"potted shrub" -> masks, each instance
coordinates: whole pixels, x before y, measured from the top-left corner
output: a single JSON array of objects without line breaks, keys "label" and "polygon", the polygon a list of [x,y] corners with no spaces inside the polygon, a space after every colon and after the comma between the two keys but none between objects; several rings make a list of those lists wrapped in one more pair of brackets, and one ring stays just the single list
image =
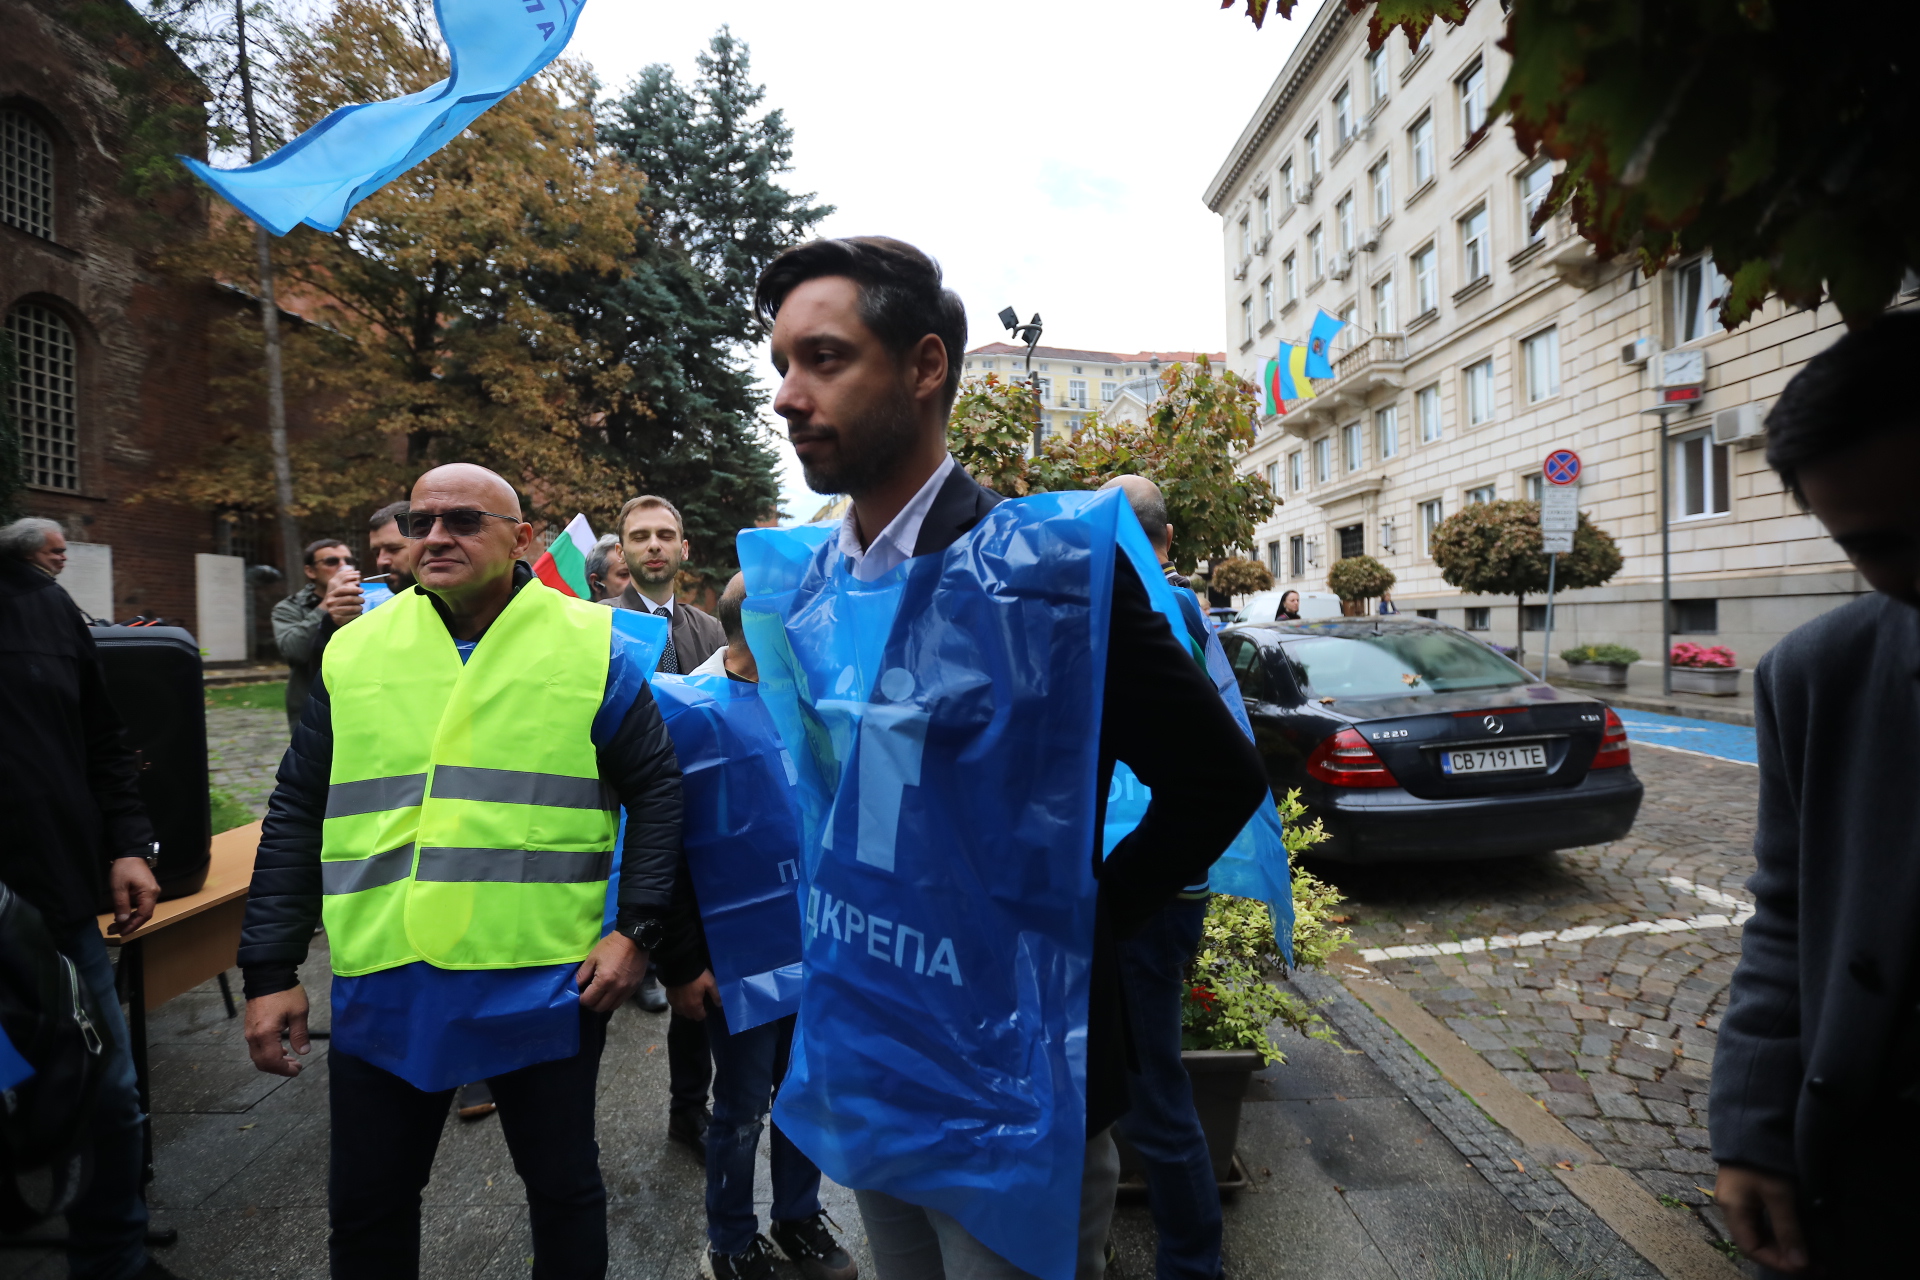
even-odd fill
[{"label": "potted shrub", "polygon": [[1366,602],[1379,597],[1395,585],[1396,578],[1392,571],[1371,556],[1360,555],[1339,559],[1329,570],[1327,581],[1329,589],[1343,602],[1343,616],[1363,616],[1367,614]]},{"label": "potted shrub", "polygon": [[1673,646],[1670,656],[1673,691],[1718,696],[1735,696],[1738,692],[1739,671],[1734,653],[1724,646],[1704,646],[1683,642]]},{"label": "potted shrub", "polygon": [[1239,597],[1271,589],[1273,585],[1273,577],[1267,567],[1254,560],[1236,557],[1218,560],[1211,564],[1207,582],[1212,591],[1232,597]]},{"label": "potted shrub", "polygon": [[1621,689],[1627,687],[1627,667],[1640,659],[1640,653],[1628,647],[1612,643],[1584,645],[1563,650],[1560,656],[1569,666],[1568,678],[1574,682]]},{"label": "potted shrub", "polygon": [[[1310,1003],[1273,985],[1266,976],[1283,965],[1275,949],[1271,912],[1264,902],[1215,893],[1210,901],[1200,948],[1190,969],[1182,1019],[1182,1057],[1191,1078],[1196,1109],[1207,1138],[1215,1179],[1224,1194],[1245,1185],[1245,1169],[1236,1167],[1235,1151],[1242,1104],[1255,1071],[1286,1059],[1272,1031],[1277,1024],[1311,1038],[1334,1042],[1336,1037]],[[1297,966],[1318,968],[1350,938],[1332,910],[1342,899],[1338,892],[1297,865],[1298,854],[1327,839],[1319,820],[1301,824],[1305,809],[1295,790],[1278,803],[1293,868],[1294,958]],[[1135,1150],[1116,1129],[1123,1186],[1143,1187],[1145,1166]]]}]

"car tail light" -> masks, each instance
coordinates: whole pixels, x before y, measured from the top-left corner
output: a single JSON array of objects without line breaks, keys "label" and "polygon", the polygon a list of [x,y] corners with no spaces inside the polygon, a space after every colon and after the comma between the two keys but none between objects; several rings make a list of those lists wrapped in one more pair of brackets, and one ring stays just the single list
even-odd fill
[{"label": "car tail light", "polygon": [[1626,731],[1622,722],[1613,709],[1608,707],[1605,716],[1605,725],[1601,745],[1592,762],[1590,770],[1630,765],[1630,753]]},{"label": "car tail light", "polygon": [[1307,772],[1320,781],[1342,787],[1390,787],[1399,785],[1385,764],[1356,729],[1347,726],[1319,743],[1307,762]]}]

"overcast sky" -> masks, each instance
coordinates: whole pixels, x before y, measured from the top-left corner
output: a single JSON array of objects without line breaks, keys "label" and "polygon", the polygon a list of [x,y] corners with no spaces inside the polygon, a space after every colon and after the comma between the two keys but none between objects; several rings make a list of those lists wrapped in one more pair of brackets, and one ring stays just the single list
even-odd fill
[{"label": "overcast sky", "polygon": [[[666,4],[599,0],[586,5],[569,53],[590,60],[610,93],[620,91],[643,66],[665,61],[690,80],[696,55],[723,22],[750,46],[753,75],[793,128],[796,148],[788,185],[838,207],[821,228],[825,234],[888,234],[913,242],[936,257],[969,307],[969,346],[1003,338],[994,314],[1005,305],[1043,316],[1046,344],[1112,350],[1223,348],[1220,221],[1202,203],[1203,192],[1322,0],[1303,0],[1291,21],[1272,19],[1256,32],[1239,6],[1223,12],[1213,0],[1029,0],[1025,3],[926,4],[905,0],[847,0],[810,6],[759,0]],[[782,435],[787,511],[804,520],[821,501],[804,488]]]}]

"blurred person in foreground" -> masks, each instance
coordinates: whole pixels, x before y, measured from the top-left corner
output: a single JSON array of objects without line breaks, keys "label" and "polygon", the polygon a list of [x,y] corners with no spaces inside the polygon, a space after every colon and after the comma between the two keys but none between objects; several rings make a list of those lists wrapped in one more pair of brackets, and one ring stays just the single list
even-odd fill
[{"label": "blurred person in foreground", "polygon": [[[247,1048],[260,1071],[294,1076],[308,1050],[308,1003],[296,971],[323,916],[333,972],[329,1090],[331,1153],[328,1191],[331,1274],[339,1280],[419,1275],[420,1203],[456,1085],[485,1078],[497,1102],[508,1149],[529,1196],[535,1276],[600,1278],[607,1267],[606,1202],[593,1126],[597,1076],[609,1015],[636,987],[671,903],[679,856],[681,794],[678,764],[635,652],[606,611],[537,584],[524,558],[534,539],[512,488],[496,473],[466,463],[431,469],[417,481],[401,530],[416,543],[413,571],[420,584],[335,637],[276,780],[251,885],[239,955],[245,983]],[[613,931],[601,934],[616,837],[616,804],[627,810]]]},{"label": "blurred person in foreground", "polygon": [[1920,416],[1904,375],[1920,360],[1920,314],[1886,315],[1813,357],[1788,385],[1767,420],[1767,460],[1796,499],[1820,521],[1874,591],[1794,630],[1761,660],[1754,677],[1760,791],[1754,850],[1758,868],[1747,884],[1755,899],[1714,1052],[1709,1128],[1719,1172],[1715,1195],[1736,1244],[1770,1274],[1875,1277],[1913,1274],[1911,1212],[1920,1189],[1914,1153],[1920,1146],[1920,812],[1912,745],[1920,739],[1920,509],[1911,478],[1920,472]]},{"label": "blurred person in foreground", "polygon": [[148,1209],[144,1193],[143,1118],[127,1028],[96,914],[111,909],[110,933],[128,935],[148,923],[160,892],[152,868],[158,849],[138,792],[136,759],[122,739],[122,724],[108,697],[94,642],[78,607],[54,581],[60,567],[46,565],[51,521],[28,519],[0,528],[0,879],[39,913],[95,1001],[108,1044],[88,1150],[93,1176],[67,1211],[69,1274],[81,1280],[159,1280],[173,1274],[146,1256]]},{"label": "blurred person in foreground", "polygon": [[25,517],[0,528],[0,559],[14,560],[31,566],[56,579],[64,570],[67,558],[67,544],[61,526],[52,520],[30,517]]},{"label": "blurred person in foreground", "polygon": [[290,668],[285,703],[290,728],[297,726],[312,684],[320,669],[325,649],[335,632],[360,616],[364,605],[356,561],[351,549],[338,539],[322,538],[308,544],[302,555],[307,584],[274,606],[270,617],[277,649]]}]

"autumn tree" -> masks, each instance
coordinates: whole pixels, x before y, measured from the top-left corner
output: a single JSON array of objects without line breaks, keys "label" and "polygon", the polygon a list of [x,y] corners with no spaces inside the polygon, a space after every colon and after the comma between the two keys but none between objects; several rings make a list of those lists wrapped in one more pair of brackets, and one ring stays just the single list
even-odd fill
[{"label": "autumn tree", "polygon": [[[1920,100],[1912,93],[1910,58],[1899,39],[1877,39],[1835,7],[1812,0],[1512,0],[1503,44],[1514,60],[1496,101],[1510,116],[1520,150],[1566,162],[1536,217],[1538,226],[1563,207],[1603,259],[1630,253],[1650,273],[1676,257],[1710,250],[1717,269],[1732,282],[1720,316],[1728,328],[1741,324],[1771,294],[1798,308],[1833,300],[1851,327],[1869,322],[1886,308],[1909,273],[1920,273],[1920,236],[1914,235],[1912,211],[1920,194]],[[1356,12],[1368,8],[1374,48],[1397,27],[1416,47],[1433,21],[1464,22],[1468,0],[1346,0]],[[1271,12],[1290,17],[1296,0],[1245,0],[1256,27]]]},{"label": "autumn tree", "polygon": [[[1523,648],[1525,596],[1548,591],[1550,564],[1540,529],[1540,505],[1537,501],[1505,500],[1470,504],[1441,522],[1430,537],[1431,554],[1445,582],[1471,594],[1513,595],[1519,616],[1515,646]],[[1552,573],[1554,592],[1603,585],[1622,568],[1623,559],[1611,536],[1591,523],[1585,513],[1580,513],[1571,554],[1560,554]]]},{"label": "autumn tree", "polygon": [[1329,570],[1327,581],[1329,589],[1344,603],[1355,603],[1377,598],[1391,590],[1396,581],[1396,574],[1372,556],[1358,555],[1341,558]]},{"label": "autumn tree", "polygon": [[1095,488],[1114,476],[1136,473],[1154,481],[1163,491],[1174,532],[1172,559],[1181,566],[1225,557],[1233,548],[1252,545],[1256,526],[1268,518],[1280,501],[1261,476],[1240,473],[1234,461],[1254,441],[1254,386],[1230,371],[1216,370],[1204,356],[1193,362],[1173,364],[1161,372],[1161,392],[1143,425],[1093,419],[1077,433],[1050,435],[1035,444],[1039,405],[1025,383],[1001,383],[995,376],[962,387],[949,422],[949,446],[959,463],[981,483],[1008,497],[1037,492]]}]

